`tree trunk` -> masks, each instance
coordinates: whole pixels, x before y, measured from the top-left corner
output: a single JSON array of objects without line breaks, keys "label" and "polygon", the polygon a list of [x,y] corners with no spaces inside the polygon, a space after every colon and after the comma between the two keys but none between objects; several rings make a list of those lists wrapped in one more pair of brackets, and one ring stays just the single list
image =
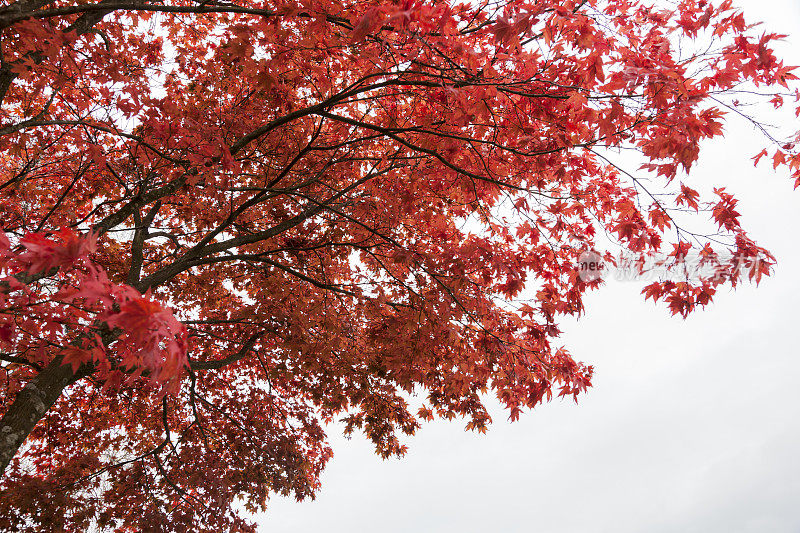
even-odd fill
[{"label": "tree trunk", "polygon": [[4,472],[8,465],[37,423],[47,412],[59,397],[66,386],[72,382],[76,376],[70,364],[62,365],[62,357],[58,356],[47,367],[40,372],[21,390],[0,421],[0,477]]}]

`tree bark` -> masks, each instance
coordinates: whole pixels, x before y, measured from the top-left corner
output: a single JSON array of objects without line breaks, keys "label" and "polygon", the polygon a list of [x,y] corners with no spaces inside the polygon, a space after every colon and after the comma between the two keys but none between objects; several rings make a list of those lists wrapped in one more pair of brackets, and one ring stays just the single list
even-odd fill
[{"label": "tree bark", "polygon": [[2,476],[12,459],[38,422],[48,411],[59,397],[66,386],[73,382],[76,376],[70,364],[62,365],[62,357],[58,356],[47,367],[40,372],[21,390],[0,421],[0,476]]},{"label": "tree bark", "polygon": [[[45,415],[59,397],[66,386],[81,376],[74,373],[70,364],[62,365],[62,357],[58,355],[46,368],[40,372],[23,388],[0,420],[0,476],[2,476],[14,456],[40,419]],[[74,30],[78,36],[87,32],[113,10],[109,9],[84,14],[65,30],[66,33]],[[28,0],[14,3],[0,10],[0,15],[11,13],[31,13],[36,9],[54,3],[52,0]],[[7,63],[0,58],[0,105],[17,76],[13,69],[13,64]],[[41,57],[34,57],[36,63],[41,61]],[[100,0],[100,4],[107,3],[111,0]]]}]

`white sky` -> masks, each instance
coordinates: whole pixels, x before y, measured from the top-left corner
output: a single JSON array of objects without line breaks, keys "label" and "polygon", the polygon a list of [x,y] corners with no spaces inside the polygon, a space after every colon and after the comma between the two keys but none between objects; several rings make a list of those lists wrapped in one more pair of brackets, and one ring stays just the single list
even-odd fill
[{"label": "white sky", "polygon": [[[578,359],[596,366],[594,386],[576,405],[570,401],[554,401],[524,415],[512,425],[498,408],[492,412],[495,421],[486,436],[463,431],[463,422],[427,424],[409,443],[406,458],[381,461],[362,437],[348,441],[332,433],[335,456],[323,476],[323,486],[316,501],[300,503],[276,498],[260,521],[260,532],[485,532],[605,532],[800,533],[800,352],[798,348],[800,284],[800,239],[796,233],[800,191],[793,192],[791,180],[765,164],[754,170],[749,159],[759,151],[764,141],[743,122],[730,123],[725,140],[706,147],[694,178],[721,185],[737,194],[743,225],[779,259],[776,273],[757,288],[750,286],[719,294],[710,309],[697,312],[686,321],[670,317],[665,308],[642,300],[640,282],[612,282],[587,298],[587,314],[577,322],[566,324],[562,341]],[[795,0],[736,0],[750,20],[763,19],[770,31],[791,34],[781,52],[789,64],[800,64],[800,3]]]}]

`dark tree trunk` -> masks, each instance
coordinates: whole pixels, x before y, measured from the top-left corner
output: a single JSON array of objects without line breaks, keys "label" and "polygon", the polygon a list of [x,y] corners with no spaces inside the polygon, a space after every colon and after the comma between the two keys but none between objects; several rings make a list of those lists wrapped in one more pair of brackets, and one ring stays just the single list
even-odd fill
[{"label": "dark tree trunk", "polygon": [[[65,387],[82,375],[79,368],[79,376],[74,373],[71,366],[61,364],[62,358],[59,356],[53,361],[23,388],[0,420],[0,477],[4,473],[8,465],[35,426],[60,396]],[[94,12],[86,13],[79,17],[65,32],[75,31],[78,36],[87,32],[113,10],[99,10]],[[12,15],[23,15],[53,3],[53,0],[26,0],[13,3],[0,10],[0,17]],[[13,65],[3,61],[0,65],[0,105],[17,76],[13,69]],[[37,64],[43,59],[38,56],[32,58]],[[101,5],[112,0],[100,0]]]},{"label": "dark tree trunk", "polygon": [[0,421],[0,477],[4,472],[8,465],[37,423],[47,412],[59,397],[66,386],[76,379],[76,375],[69,364],[61,365],[62,358],[58,357],[40,372],[21,390]]}]

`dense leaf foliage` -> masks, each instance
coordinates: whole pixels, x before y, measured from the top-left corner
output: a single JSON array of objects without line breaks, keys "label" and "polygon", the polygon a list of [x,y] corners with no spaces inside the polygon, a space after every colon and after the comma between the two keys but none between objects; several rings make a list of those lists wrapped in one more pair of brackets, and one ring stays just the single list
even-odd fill
[{"label": "dense leaf foliage", "polygon": [[[794,98],[788,85],[795,76],[771,51],[776,36],[749,25],[729,1],[565,0],[481,2],[257,1],[20,0],[0,6],[2,41],[0,85],[0,333],[3,481],[1,530],[233,531],[253,528],[235,509],[261,510],[272,493],[312,497],[330,453],[322,422],[341,419],[347,431],[363,431],[384,457],[405,452],[398,436],[413,433],[426,418],[465,416],[468,428],[484,431],[490,421],[483,398],[495,393],[513,418],[552,395],[576,396],[590,385],[592,371],[556,344],[559,317],[583,312],[583,294],[602,282],[580,276],[579,255],[595,249],[609,261],[622,249],[639,262],[661,256],[666,269],[684,269],[683,257],[694,253],[710,273],[654,281],[642,292],[683,316],[710,302],[718,286],[768,274],[772,258],[741,227],[734,197],[719,184],[706,198],[688,176],[704,140],[722,135],[726,113],[746,116],[739,101],[762,97],[779,107]],[[800,179],[800,161],[791,143],[764,133],[765,155]],[[634,148],[644,164],[634,176],[614,163],[614,148]]]}]

